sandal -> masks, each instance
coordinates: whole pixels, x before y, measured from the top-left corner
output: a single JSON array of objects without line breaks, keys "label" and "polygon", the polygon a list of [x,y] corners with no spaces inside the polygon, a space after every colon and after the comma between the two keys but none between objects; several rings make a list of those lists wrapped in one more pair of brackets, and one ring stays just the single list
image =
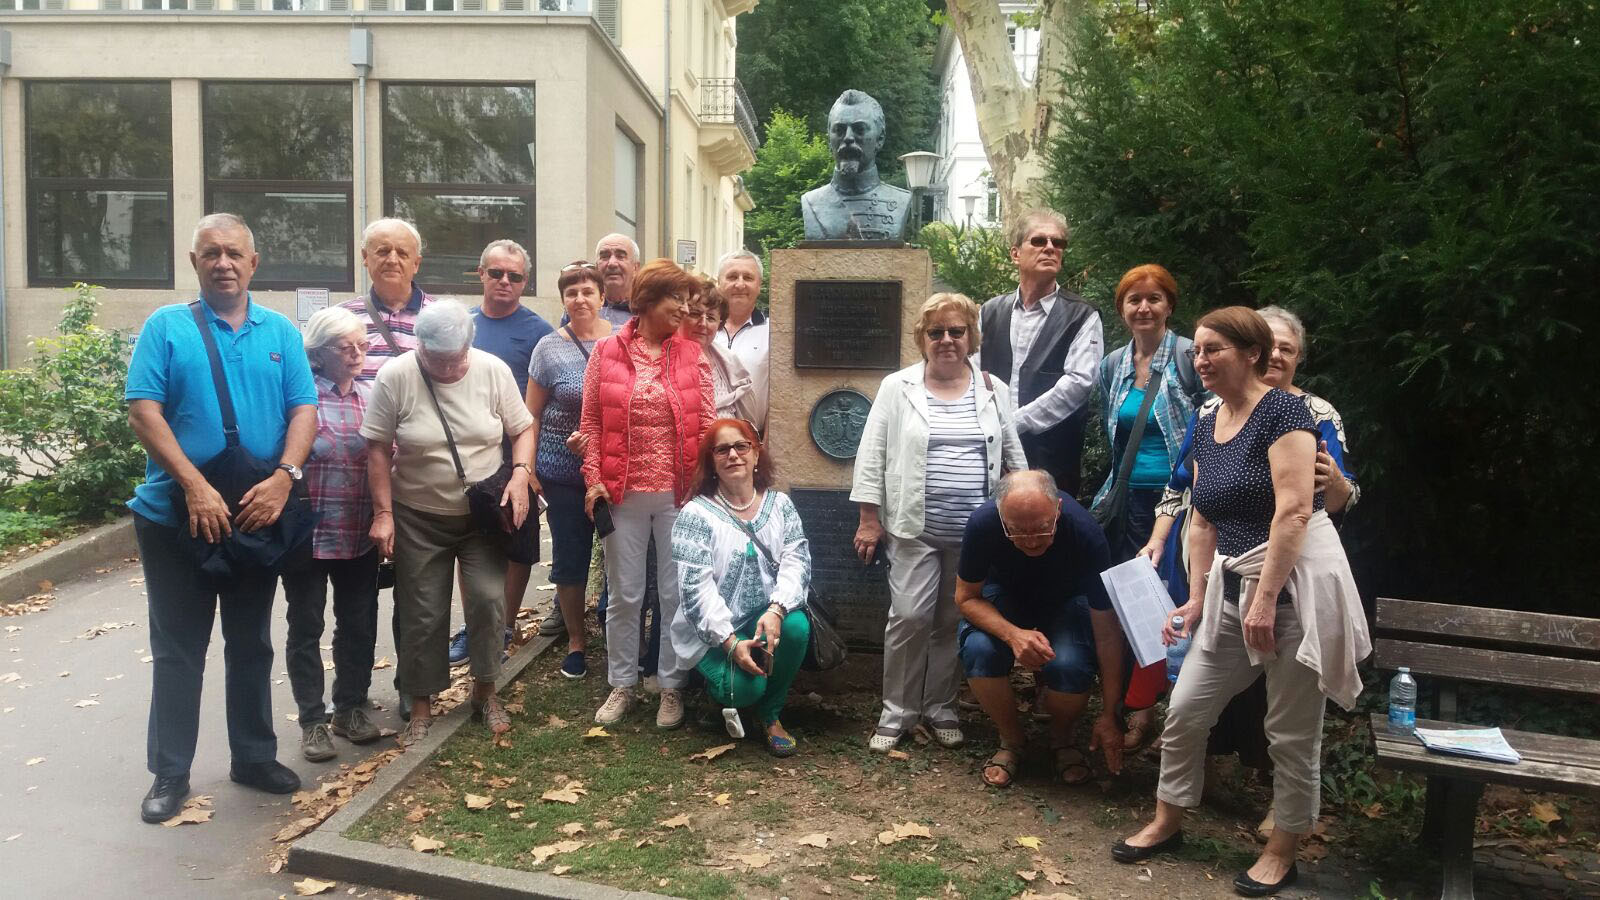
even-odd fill
[{"label": "sandal", "polygon": [[504,734],[511,729],[511,723],[509,715],[496,696],[491,695],[488,699],[481,704],[474,702],[473,707],[473,719],[487,724],[491,733],[496,736]]},{"label": "sandal", "polygon": [[[1002,741],[999,747],[984,764],[981,777],[985,784],[1000,789],[1008,788],[1013,784],[1021,758],[1022,747]],[[998,769],[1006,774],[1003,782],[996,779],[989,774],[989,769]],[[1012,757],[1010,762],[1001,760],[1001,754],[1008,754]]]},{"label": "sandal", "polygon": [[397,737],[397,743],[403,748],[407,749],[427,738],[432,725],[432,718],[414,718],[408,721],[406,728]]},{"label": "sandal", "polygon": [[902,733],[895,729],[879,726],[869,740],[869,749],[875,752],[887,753],[895,748],[902,738]]},{"label": "sandal", "polygon": [[[1072,786],[1084,784],[1091,780],[1092,772],[1086,756],[1076,747],[1069,745],[1063,745],[1052,748],[1056,773],[1063,783]],[[1081,776],[1069,776],[1069,773],[1074,773],[1081,769]]]},{"label": "sandal", "polygon": [[1159,737],[1160,730],[1153,721],[1147,725],[1141,722],[1135,721],[1125,731],[1123,741],[1123,749],[1126,754],[1138,754],[1152,745]]}]

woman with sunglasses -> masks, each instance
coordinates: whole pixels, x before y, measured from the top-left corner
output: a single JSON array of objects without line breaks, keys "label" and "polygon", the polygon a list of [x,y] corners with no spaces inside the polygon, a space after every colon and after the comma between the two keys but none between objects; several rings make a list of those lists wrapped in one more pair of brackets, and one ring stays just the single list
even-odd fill
[{"label": "woman with sunglasses", "polygon": [[712,422],[699,446],[696,495],[680,512],[672,530],[672,555],[680,581],[680,605],[671,625],[670,640],[682,665],[694,665],[705,678],[708,693],[721,707],[730,737],[743,738],[745,731],[738,711],[751,708],[769,752],[780,758],[794,755],[796,746],[779,717],[809,644],[810,626],[804,610],[810,582],[810,551],[798,512],[786,495],[771,489],[775,474],[770,453],[747,420],[721,417]]},{"label": "woman with sunglasses", "polygon": [[612,324],[600,316],[604,284],[596,267],[583,260],[563,267],[556,282],[568,322],[538,343],[529,360],[525,401],[534,420],[535,476],[530,486],[546,500],[552,547],[550,582],[556,585],[556,602],[568,638],[568,651],[559,669],[564,676],[578,679],[586,675],[584,609],[594,525],[584,511],[585,484],[581,470],[582,456],[573,446],[581,415],[583,379],[587,363],[598,341],[612,334]]},{"label": "woman with sunglasses", "polygon": [[959,683],[956,635],[959,615],[953,598],[961,539],[969,516],[992,495],[1004,471],[1028,467],[1013,421],[1010,393],[1003,382],[979,371],[968,358],[979,343],[978,308],[966,295],[939,292],[924,302],[913,334],[925,360],[884,378],[871,408],[857,452],[850,500],[859,504],[860,518],[853,546],[864,563],[870,563],[887,540],[891,605],[885,632],[883,711],[868,746],[878,752],[889,752],[913,728],[926,725],[939,745],[951,749],[964,741],[957,714],[956,695]]}]

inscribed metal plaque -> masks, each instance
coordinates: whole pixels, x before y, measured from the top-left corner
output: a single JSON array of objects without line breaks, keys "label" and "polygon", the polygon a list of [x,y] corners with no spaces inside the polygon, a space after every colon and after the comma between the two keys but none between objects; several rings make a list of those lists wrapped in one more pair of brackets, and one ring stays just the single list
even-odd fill
[{"label": "inscribed metal plaque", "polygon": [[881,648],[889,603],[888,568],[881,558],[869,566],[862,563],[854,552],[853,537],[859,522],[858,506],[850,501],[848,490],[794,489],[790,490],[790,498],[800,516],[808,541],[811,558],[813,589],[833,602],[838,615],[838,631],[849,646],[866,649]]},{"label": "inscribed metal plaque", "polygon": [[870,399],[855,389],[838,389],[823,395],[812,408],[809,424],[810,435],[817,447],[827,456],[841,460],[854,459],[860,442],[871,404]]},{"label": "inscribed metal plaque", "polygon": [[850,281],[800,280],[794,286],[795,333],[794,358],[797,368],[828,368],[898,370],[900,366],[902,284],[898,281]]}]

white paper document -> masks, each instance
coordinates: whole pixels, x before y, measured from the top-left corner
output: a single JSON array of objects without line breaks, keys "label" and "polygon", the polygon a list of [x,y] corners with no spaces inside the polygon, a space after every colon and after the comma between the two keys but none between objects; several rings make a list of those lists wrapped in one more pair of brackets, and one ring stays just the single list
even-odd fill
[{"label": "white paper document", "polygon": [[1101,578],[1141,667],[1165,660],[1167,647],[1162,643],[1162,629],[1173,613],[1174,607],[1165,587],[1148,558],[1140,556],[1100,573]]},{"label": "white paper document", "polygon": [[1521,762],[1520,754],[1506,742],[1500,729],[1496,727],[1475,729],[1437,729],[1417,728],[1415,733],[1418,738],[1430,751],[1509,763]]}]

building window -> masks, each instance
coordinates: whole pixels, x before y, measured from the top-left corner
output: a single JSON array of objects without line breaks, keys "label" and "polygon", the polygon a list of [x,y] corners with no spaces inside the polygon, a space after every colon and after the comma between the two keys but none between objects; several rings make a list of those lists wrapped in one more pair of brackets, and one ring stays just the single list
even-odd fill
[{"label": "building window", "polygon": [[386,210],[415,223],[424,238],[423,261],[419,281],[426,289],[447,292],[478,285],[476,270],[482,248],[495,239],[510,238],[529,248],[535,247],[534,232],[534,87],[514,85],[389,84],[384,87],[383,142]]},{"label": "building window", "polygon": [[261,262],[252,285],[265,290],[323,287],[335,290],[353,290],[352,89],[348,83],[318,84],[274,83],[205,83],[203,91],[204,168],[206,179],[206,211],[236,213],[253,229]]},{"label": "building window", "polygon": [[29,278],[31,285],[60,286],[83,281],[109,286],[169,288],[173,280],[171,97],[167,82],[32,82],[25,84]]},{"label": "building window", "polygon": [[638,240],[641,205],[640,176],[642,172],[642,147],[625,131],[618,126],[614,138],[614,196],[616,231]]},{"label": "building window", "polygon": [[41,7],[41,0],[0,0],[0,11],[31,10],[39,10]]},{"label": "building window", "polygon": [[187,10],[189,6],[189,0],[142,0],[141,8],[145,10]]},{"label": "building window", "polygon": [[410,11],[452,11],[456,9],[456,0],[405,0],[404,9]]}]

